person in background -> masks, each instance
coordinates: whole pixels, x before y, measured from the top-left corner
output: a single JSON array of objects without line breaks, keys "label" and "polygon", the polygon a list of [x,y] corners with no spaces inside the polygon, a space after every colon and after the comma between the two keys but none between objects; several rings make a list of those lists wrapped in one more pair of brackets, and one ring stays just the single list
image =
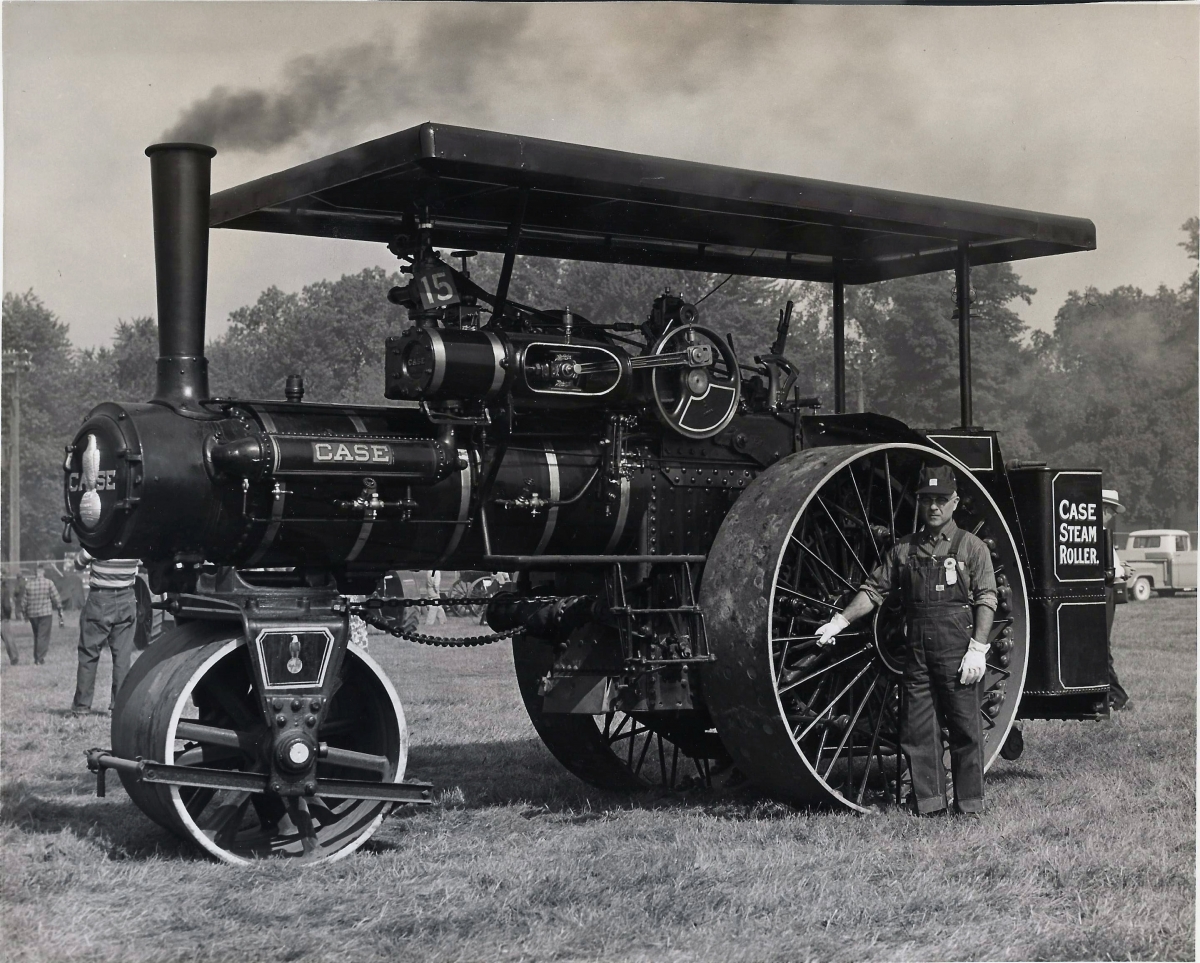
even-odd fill
[{"label": "person in background", "polygon": [[19,651],[5,623],[12,619],[14,614],[13,587],[9,580],[4,579],[0,588],[0,606],[2,606],[2,621],[0,621],[0,638],[3,642],[4,649],[11,664],[15,665],[19,664]]},{"label": "person in background", "polygon": [[[428,598],[436,599],[440,598],[441,572],[437,570],[432,570],[427,573],[426,584]],[[446,622],[447,618],[441,605],[428,606],[425,624],[430,626]]]},{"label": "person in background", "polygon": [[33,630],[34,642],[34,660],[36,665],[44,665],[50,644],[52,631],[51,612],[57,612],[60,627],[64,622],[61,600],[56,586],[45,575],[45,565],[39,562],[35,568],[35,577],[26,581],[22,601],[24,617],[28,620]]},{"label": "person in background", "polygon": [[137,604],[134,584],[140,562],[136,559],[95,560],[84,548],[75,556],[74,565],[79,570],[90,569],[90,590],[80,615],[80,634],[78,652],[77,686],[72,706],[73,713],[82,714],[91,711],[94,692],[96,671],[102,647],[108,644],[113,662],[112,687],[110,708],[115,706],[118,693],[132,662],[137,615]]},{"label": "person in background", "polygon": [[[1115,670],[1112,649],[1112,630],[1115,618],[1116,600],[1116,588],[1112,585],[1105,585],[1108,644],[1108,658],[1110,686],[1109,705],[1114,712],[1133,707],[1128,694],[1121,684]],[[1119,494],[1118,490],[1104,489],[1102,493],[1102,512],[1104,526],[1110,529],[1113,545],[1113,565],[1117,581],[1124,580],[1126,574],[1115,545],[1115,533],[1110,527],[1116,515],[1125,513],[1125,508],[1119,501]]]}]

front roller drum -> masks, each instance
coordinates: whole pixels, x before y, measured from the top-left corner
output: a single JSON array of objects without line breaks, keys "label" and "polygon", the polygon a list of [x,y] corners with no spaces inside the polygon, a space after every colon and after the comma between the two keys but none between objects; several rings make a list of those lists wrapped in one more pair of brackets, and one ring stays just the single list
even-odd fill
[{"label": "front roller drum", "polygon": [[[243,636],[227,624],[192,621],[161,637],[134,665],[114,709],[111,734],[114,756],[173,765],[266,774],[271,734],[257,705],[252,664]],[[310,863],[331,861],[348,855],[369,839],[394,803],[378,800],[295,797],[144,782],[121,770],[122,784],[136,805],[155,822],[227,863],[249,863],[265,857],[291,858]],[[318,760],[316,778],[402,783],[407,759],[408,737],[404,714],[395,690],[381,668],[363,652],[350,645],[342,664],[341,677],[316,738],[330,747],[339,764]]]},{"label": "front roller drum", "polygon": [[906,645],[904,612],[894,599],[846,629],[826,649],[816,646],[815,629],[845,607],[894,541],[918,528],[914,490],[922,467],[950,464],[958,479],[960,505],[954,516],[958,526],[981,537],[991,551],[1000,597],[980,696],[986,768],[997,758],[1015,718],[1024,683],[1029,641],[1029,616],[1024,577],[1014,538],[994,500],[966,467],[944,453],[909,443],[814,448],[785,458],[758,477],[735,504],[721,526],[706,565],[701,592],[710,644],[718,662],[703,673],[703,692],[719,732],[741,770],[768,795],[795,805],[833,803],[859,811],[899,794],[903,769],[899,747],[900,683]]}]

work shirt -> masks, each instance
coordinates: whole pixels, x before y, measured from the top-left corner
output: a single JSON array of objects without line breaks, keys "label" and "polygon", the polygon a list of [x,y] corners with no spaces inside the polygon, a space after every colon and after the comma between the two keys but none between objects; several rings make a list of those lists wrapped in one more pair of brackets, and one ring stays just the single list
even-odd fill
[{"label": "work shirt", "polygon": [[90,566],[90,577],[89,584],[91,589],[121,589],[133,587],[140,563],[139,559],[113,559],[105,560],[93,558],[84,548],[75,557],[74,564],[77,569],[83,569]]},{"label": "work shirt", "polygon": [[26,581],[23,599],[24,614],[27,619],[31,619],[48,616],[54,611],[62,612],[61,600],[56,586],[44,576],[35,576]]},{"label": "work shirt", "polygon": [[[885,597],[900,588],[900,561],[902,545],[911,544],[910,553],[917,557],[946,557],[959,528],[952,518],[936,535],[928,533],[923,529],[914,535],[904,536],[885,552],[883,562],[866,578],[860,589],[877,605],[881,604]],[[967,580],[966,585],[972,606],[983,606],[995,611],[997,604],[996,581],[989,550],[982,540],[966,532],[957,555]]]}]

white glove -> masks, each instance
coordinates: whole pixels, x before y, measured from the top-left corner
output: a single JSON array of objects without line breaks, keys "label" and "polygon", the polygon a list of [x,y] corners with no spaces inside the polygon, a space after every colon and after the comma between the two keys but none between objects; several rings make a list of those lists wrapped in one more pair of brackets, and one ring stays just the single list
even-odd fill
[{"label": "white glove", "polygon": [[836,613],[830,621],[818,627],[816,631],[818,646],[826,646],[832,644],[835,636],[850,624],[841,613]]},{"label": "white glove", "polygon": [[969,644],[968,649],[959,666],[960,674],[960,682],[965,685],[973,685],[983,678],[986,667],[986,654],[989,647],[988,643],[976,640],[972,640]]}]

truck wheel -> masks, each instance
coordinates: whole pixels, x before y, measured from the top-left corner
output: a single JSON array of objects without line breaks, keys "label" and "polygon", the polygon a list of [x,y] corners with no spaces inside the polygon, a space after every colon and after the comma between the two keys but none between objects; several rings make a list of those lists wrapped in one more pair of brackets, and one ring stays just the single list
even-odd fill
[{"label": "truck wheel", "polygon": [[[266,721],[258,707],[250,659],[243,636],[231,633],[227,624],[191,621],[164,635],[139,658],[123,686],[113,714],[111,735],[114,754],[177,765],[247,772],[266,772],[261,746],[270,741]],[[244,865],[266,857],[292,858],[307,863],[328,862],[352,853],[372,835],[392,805],[378,800],[283,797],[274,794],[145,783],[122,771],[121,782],[136,806],[161,826],[226,862]],[[331,748],[352,750],[368,768],[317,762],[318,778],[403,780],[407,758],[408,736],[405,718],[394,688],[381,669],[357,646],[347,648],[341,682],[317,736]],[[238,748],[230,747],[227,732],[237,733]]]},{"label": "truck wheel", "polygon": [[1130,595],[1133,600],[1140,602],[1146,602],[1151,596],[1151,585],[1148,579],[1144,578],[1137,578],[1130,590]]},{"label": "truck wheel", "polygon": [[986,767],[997,757],[1013,724],[1023,689],[1029,641],[1028,601],[1016,543],[996,503],[968,469],[942,453],[920,445],[895,443],[810,449],[785,458],[760,475],[739,498],[721,526],[704,569],[701,598],[715,664],[704,668],[703,694],[720,735],[741,771],[762,791],[791,804],[834,803],[859,811],[898,792],[900,680],[904,662],[906,625],[901,607],[884,603],[872,617],[849,627],[827,649],[816,648],[814,630],[846,605],[895,539],[917,528],[914,488],[923,466],[951,465],[957,474],[961,503],[955,517],[960,526],[982,538],[991,550],[999,584],[999,603],[981,692]]}]

